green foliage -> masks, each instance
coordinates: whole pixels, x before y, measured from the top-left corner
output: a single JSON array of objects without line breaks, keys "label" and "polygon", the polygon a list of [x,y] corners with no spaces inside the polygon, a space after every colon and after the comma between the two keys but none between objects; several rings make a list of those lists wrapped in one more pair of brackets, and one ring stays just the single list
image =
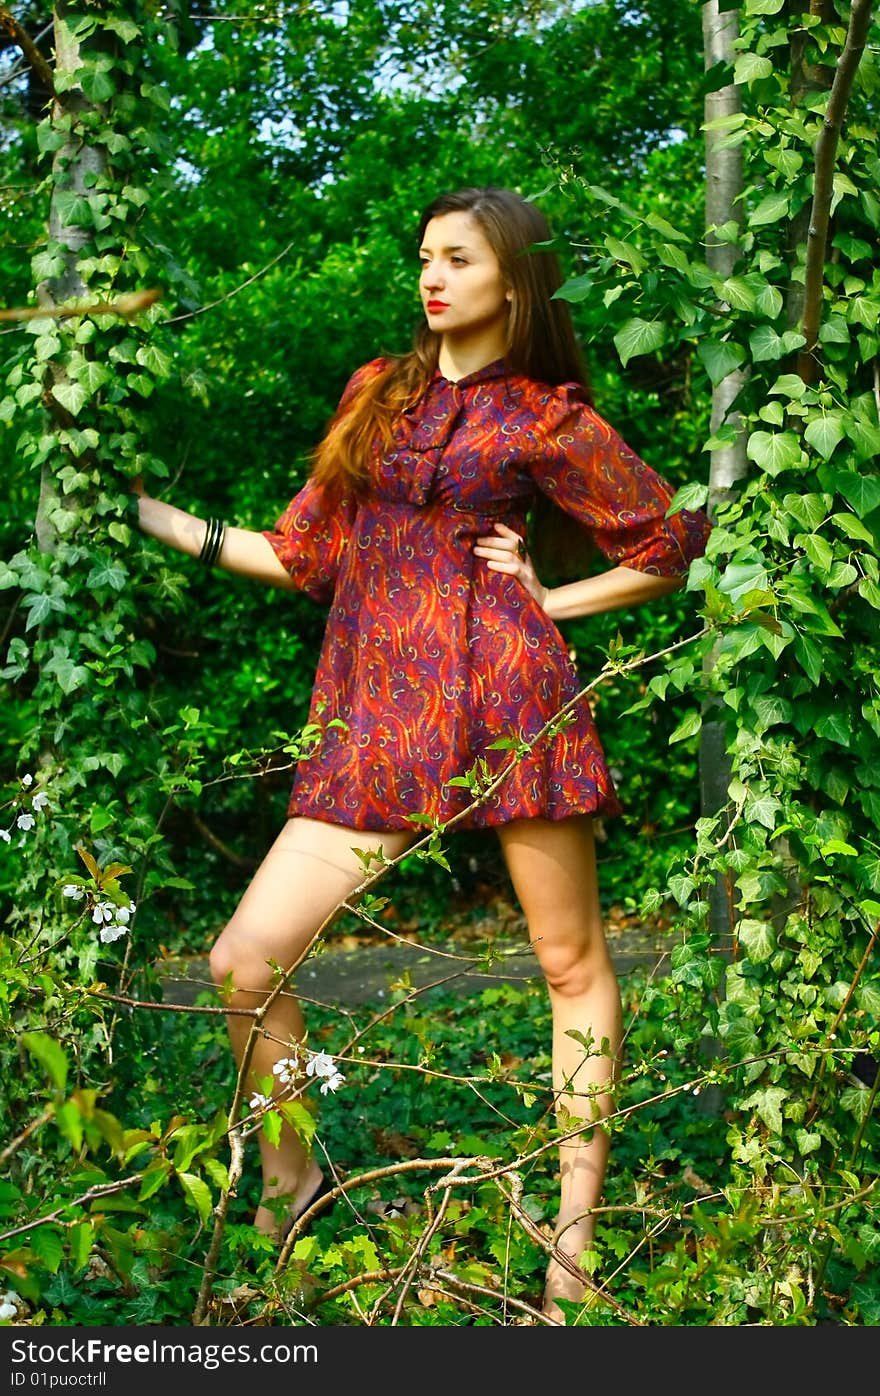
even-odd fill
[{"label": "green foliage", "polygon": [[[411,234],[420,206],[442,186],[497,180],[536,195],[557,227],[600,411],[679,488],[675,508],[707,502],[701,455],[735,439],[735,420],[710,428],[711,391],[739,369],[749,475],[718,507],[712,542],[684,591],[643,613],[572,623],[566,631],[591,694],[627,814],[605,828],[600,860],[605,902],[670,926],[664,974],[626,978],[627,1057],[614,1112],[607,1198],[588,1267],[609,1289],[567,1314],[574,1325],[872,1325],[879,1321],[876,1076],[859,1068],[880,1058],[876,937],[880,916],[878,613],[877,226],[876,42],[862,57],[836,156],[818,345],[806,347],[800,325],[817,141],[847,23],[747,0],[734,72],[744,103],[720,137],[744,156],[743,222],[715,230],[737,254],[733,274],[718,276],[704,259],[699,6],[440,4],[425,25],[384,2],[306,6],[288,24],[246,3],[234,24],[113,0],[66,7],[52,110],[12,86],[1,98],[14,135],[0,154],[6,228],[0,255],[9,300],[43,311],[8,330],[0,418],[3,651],[0,1065],[7,1130],[0,1198],[0,1270],[29,1324],[187,1323],[203,1301],[214,1324],[388,1324],[479,1325],[521,1323],[539,1302],[555,1184],[547,1004],[540,988],[499,984],[465,1000],[391,983],[379,1005],[311,1013],[308,1046],[344,1063],[345,1089],[283,1108],[340,1170],[345,1193],[296,1240],[287,1263],[250,1226],[255,1176],[233,1188],[235,1148],[280,1127],[280,1111],[244,1103],[234,1119],[223,1011],[212,993],[191,1012],[162,1007],[162,954],[201,949],[276,832],[296,756],[316,735],[303,727],[324,617],[309,600],[249,589],[171,561],[133,528],[131,479],[249,527],[268,526],[304,476],[308,454],[353,367],[380,350],[406,347],[417,312]],[[361,911],[372,934],[402,922],[434,945],[454,904],[451,875],[483,887],[492,848],[435,830]],[[724,811],[701,810],[696,769],[702,728],[721,723],[732,774]],[[735,936],[721,945],[708,933],[710,905],[721,895],[734,912]],[[95,308],[147,288],[160,296],[133,317]]]}]

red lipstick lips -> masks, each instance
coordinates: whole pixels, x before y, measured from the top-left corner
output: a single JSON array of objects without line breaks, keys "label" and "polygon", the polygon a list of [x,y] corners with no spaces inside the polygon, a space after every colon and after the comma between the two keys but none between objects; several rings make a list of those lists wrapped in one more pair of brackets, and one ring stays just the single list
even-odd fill
[{"label": "red lipstick lips", "polygon": [[448,308],[448,304],[438,300],[429,300],[426,307],[429,312],[433,312]]}]

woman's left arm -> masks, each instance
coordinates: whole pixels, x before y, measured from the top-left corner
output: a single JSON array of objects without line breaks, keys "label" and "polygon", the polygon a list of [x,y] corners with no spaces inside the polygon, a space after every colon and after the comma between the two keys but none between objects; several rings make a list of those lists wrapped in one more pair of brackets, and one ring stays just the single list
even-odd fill
[{"label": "woman's left arm", "polygon": [[622,565],[554,588],[544,586],[536,574],[530,558],[519,546],[520,537],[504,523],[495,522],[496,533],[479,538],[474,549],[475,554],[486,559],[488,568],[516,577],[555,622],[638,606],[680,588],[684,583],[684,576],[659,576]]}]

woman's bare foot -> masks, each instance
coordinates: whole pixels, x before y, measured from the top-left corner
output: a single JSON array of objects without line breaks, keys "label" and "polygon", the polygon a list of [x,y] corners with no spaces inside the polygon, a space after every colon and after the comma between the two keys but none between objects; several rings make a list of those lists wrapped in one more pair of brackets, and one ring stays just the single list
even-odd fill
[{"label": "woman's bare foot", "polygon": [[283,1241],[296,1220],[315,1198],[325,1178],[316,1163],[310,1162],[302,1178],[283,1184],[277,1179],[265,1187],[253,1223],[256,1230],[278,1241]]}]

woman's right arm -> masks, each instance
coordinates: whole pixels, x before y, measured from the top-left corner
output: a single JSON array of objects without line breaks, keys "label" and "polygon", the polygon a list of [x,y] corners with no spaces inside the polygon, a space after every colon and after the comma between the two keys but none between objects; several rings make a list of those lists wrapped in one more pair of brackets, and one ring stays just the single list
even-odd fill
[{"label": "woman's right arm", "polygon": [[[262,533],[238,527],[227,527],[220,552],[214,565],[224,570],[282,589],[295,590],[292,577],[279,560],[273,547]],[[138,496],[138,522],[142,531],[160,542],[194,558],[198,558],[206,538],[208,524],[207,520],[143,493],[135,481],[135,491]]]}]

